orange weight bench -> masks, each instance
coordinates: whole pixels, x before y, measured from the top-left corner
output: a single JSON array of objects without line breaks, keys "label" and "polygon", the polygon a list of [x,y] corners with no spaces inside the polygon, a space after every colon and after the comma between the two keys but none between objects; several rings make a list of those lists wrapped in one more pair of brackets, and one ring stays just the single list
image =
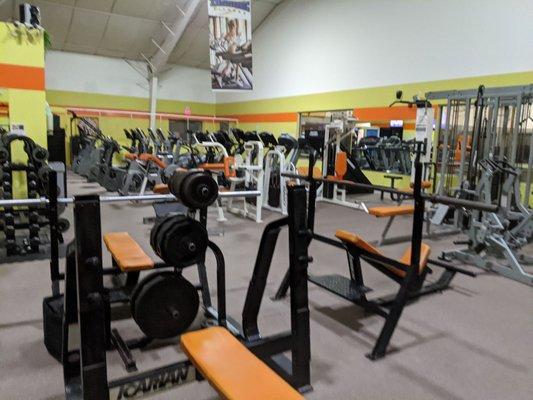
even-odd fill
[{"label": "orange weight bench", "polygon": [[[404,215],[414,215],[414,205],[400,205],[396,206],[380,206],[369,208],[368,213],[378,218],[389,218],[382,232],[379,240],[375,242],[378,246],[408,241],[411,239],[411,235],[402,235],[394,237],[388,237],[388,234],[393,223],[396,217]],[[427,189],[431,187],[432,183],[429,181],[422,181],[422,190]],[[413,191],[413,185],[411,182],[409,191]],[[427,227],[427,232],[429,235],[429,224]]]},{"label": "orange weight bench", "polygon": [[303,396],[272,370],[241,343],[226,329],[220,327],[209,328],[183,334],[180,339],[181,348],[195,367],[217,392],[222,399],[233,400],[302,400]]},{"label": "orange weight bench", "polygon": [[410,236],[404,235],[391,238],[387,236],[394,221],[397,216],[408,215],[414,215],[414,205],[402,205],[398,206],[381,206],[373,207],[368,209],[368,213],[378,218],[389,218],[382,232],[379,240],[374,242],[379,246],[407,241],[410,240]]},{"label": "orange weight bench", "polygon": [[[413,272],[412,250],[410,245],[406,247],[402,255],[398,258],[387,257],[380,250],[356,234],[342,230],[337,230],[335,237],[341,241],[339,243],[315,234],[315,239],[334,245],[345,250],[348,256],[350,278],[338,274],[322,275],[309,275],[309,281],[369,311],[385,318],[385,323],[371,353],[366,356],[373,360],[384,357],[388,345],[405,305],[410,301],[427,294],[443,290],[448,286],[454,273],[446,271],[436,285],[432,283],[424,286],[426,275],[433,272],[428,266],[431,249],[427,244],[421,243],[419,261]],[[398,290],[392,294],[384,297],[374,298],[369,298],[367,294],[373,290],[366,286],[363,277],[362,261],[375,268],[400,286]]]},{"label": "orange weight bench", "polygon": [[112,232],[103,235],[103,240],[112,258],[112,264],[114,268],[117,268],[126,273],[126,280],[124,284],[124,289],[127,293],[132,290],[138,282],[141,271],[155,268],[156,264],[152,258],[148,256],[137,242],[126,232]]},{"label": "orange weight bench", "polygon": [[104,242],[113,259],[113,265],[117,267],[124,272],[137,272],[143,270],[153,269],[156,263],[149,257],[135,240],[126,232],[112,232],[103,235]]}]

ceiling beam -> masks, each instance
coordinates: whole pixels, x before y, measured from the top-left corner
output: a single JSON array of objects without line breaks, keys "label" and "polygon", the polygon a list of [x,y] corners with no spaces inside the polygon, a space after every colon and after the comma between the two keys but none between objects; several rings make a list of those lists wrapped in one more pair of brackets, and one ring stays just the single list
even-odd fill
[{"label": "ceiling beam", "polygon": [[176,19],[162,44],[157,46],[158,50],[151,59],[152,69],[152,73],[156,75],[161,71],[168,61],[171,54],[197,10],[199,9],[200,5],[204,0],[192,0],[185,11],[182,10],[176,5],[179,11],[177,14]]}]

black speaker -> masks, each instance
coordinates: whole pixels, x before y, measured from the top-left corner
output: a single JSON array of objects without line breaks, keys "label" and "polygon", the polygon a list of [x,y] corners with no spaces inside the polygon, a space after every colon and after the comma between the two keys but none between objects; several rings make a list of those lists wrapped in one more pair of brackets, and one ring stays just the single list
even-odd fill
[{"label": "black speaker", "polygon": [[19,4],[20,22],[26,25],[30,25],[34,27],[41,27],[41,18],[40,11],[39,7],[32,5],[28,3]]}]

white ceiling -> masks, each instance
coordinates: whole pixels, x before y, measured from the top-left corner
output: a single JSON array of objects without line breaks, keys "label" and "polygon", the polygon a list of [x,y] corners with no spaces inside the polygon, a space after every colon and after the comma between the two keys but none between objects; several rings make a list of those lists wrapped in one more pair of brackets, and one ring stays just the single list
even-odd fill
[{"label": "white ceiling", "polygon": [[[180,13],[177,4],[184,11],[190,0],[25,0],[0,0],[0,21],[18,20],[18,4],[25,2],[29,2],[40,7],[43,26],[51,36],[52,49],[138,60],[143,60],[141,53],[150,58],[158,50],[152,39],[161,44],[168,32],[161,22],[162,20],[170,26]],[[209,68],[207,0],[205,0],[192,19],[169,59],[170,63],[202,68]],[[281,0],[252,0],[252,27],[257,28]]]}]

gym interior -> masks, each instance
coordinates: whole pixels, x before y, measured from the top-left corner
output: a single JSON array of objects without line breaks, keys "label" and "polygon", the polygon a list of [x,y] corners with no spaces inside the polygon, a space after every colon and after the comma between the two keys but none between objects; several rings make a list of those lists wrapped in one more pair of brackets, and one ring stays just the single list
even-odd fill
[{"label": "gym interior", "polygon": [[433,0],[0,0],[0,399],[73,399],[96,400],[141,398],[207,400],[375,399],[472,400],[533,398],[533,290],[533,3],[529,0],[487,1]]}]

